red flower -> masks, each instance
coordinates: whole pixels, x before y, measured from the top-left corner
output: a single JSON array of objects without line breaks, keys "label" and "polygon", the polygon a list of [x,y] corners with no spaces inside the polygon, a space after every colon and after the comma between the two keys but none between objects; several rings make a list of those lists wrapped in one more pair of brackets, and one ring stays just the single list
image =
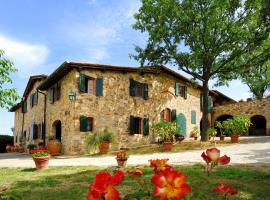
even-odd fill
[{"label": "red flower", "polygon": [[226,185],[222,183],[220,183],[217,188],[216,187],[213,191],[217,193],[226,193],[232,195],[237,194],[238,192],[237,190]]},{"label": "red flower", "polygon": [[169,159],[156,159],[154,160],[149,160],[150,162],[150,167],[154,168],[155,173],[160,171],[164,171],[166,168],[170,168],[170,167],[167,163]]},{"label": "red flower", "polygon": [[137,168],[133,171],[128,170],[127,172],[128,174],[134,176],[132,177],[136,178],[142,175],[143,173],[143,171],[141,169]]},{"label": "red flower", "polygon": [[106,172],[101,172],[96,175],[95,178],[94,182],[91,184],[90,183],[89,189],[86,200],[98,200],[102,198],[103,198],[106,200],[118,200],[119,198],[119,193],[114,187],[114,186],[119,184],[124,178],[125,176],[123,172],[122,171],[118,171],[117,173],[112,176],[112,175]]},{"label": "red flower", "polygon": [[220,150],[216,148],[210,148],[212,149],[207,149],[205,154],[205,152],[204,151],[201,155],[201,156],[206,162],[208,164],[212,162],[215,162],[216,164],[225,165],[229,163],[230,161],[230,157],[229,157],[226,155],[225,155],[221,157],[220,156]]},{"label": "red flower", "polygon": [[176,200],[180,200],[183,197],[188,193],[190,192],[190,187],[185,182],[187,178],[188,177],[180,172],[176,171],[172,168],[166,168],[165,170],[155,174],[152,178],[152,182],[155,186],[154,191],[154,195],[155,197],[159,197],[161,200],[168,199],[176,198]]}]

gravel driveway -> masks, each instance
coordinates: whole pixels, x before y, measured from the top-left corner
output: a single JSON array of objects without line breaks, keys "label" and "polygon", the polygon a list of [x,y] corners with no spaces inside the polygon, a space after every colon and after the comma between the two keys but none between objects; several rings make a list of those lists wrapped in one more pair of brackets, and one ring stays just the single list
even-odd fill
[{"label": "gravel driveway", "polygon": [[[251,138],[252,137],[240,138],[242,139],[249,140],[249,144],[239,144],[223,147],[218,147],[221,151],[221,155],[226,154],[231,157],[231,164],[270,164],[270,136],[261,137]],[[193,150],[195,151],[190,151],[175,153],[159,153],[139,155],[130,155],[128,161],[128,165],[140,165],[149,164],[148,159],[154,159],[169,158],[169,162],[176,165],[200,163],[203,162],[201,156],[202,150]],[[89,166],[87,165],[96,166],[116,166],[117,164],[114,156],[93,157],[73,156],[59,156],[50,160],[50,166]],[[34,163],[32,159],[29,155],[16,153],[5,153],[0,155],[0,167],[35,167]]]}]

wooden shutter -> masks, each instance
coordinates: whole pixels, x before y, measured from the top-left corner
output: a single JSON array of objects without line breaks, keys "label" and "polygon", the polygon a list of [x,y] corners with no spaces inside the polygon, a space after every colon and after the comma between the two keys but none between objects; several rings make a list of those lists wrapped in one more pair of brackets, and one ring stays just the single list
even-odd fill
[{"label": "wooden shutter", "polygon": [[213,101],[211,96],[208,96],[208,111],[210,114],[213,110]]},{"label": "wooden shutter", "polygon": [[22,113],[26,113],[27,111],[27,101],[23,100],[21,104],[23,105],[21,105],[22,107]]},{"label": "wooden shutter", "polygon": [[79,85],[79,90],[82,92],[86,93],[87,92],[86,89],[86,77],[84,73],[80,72]]},{"label": "wooden shutter", "polygon": [[29,99],[30,102],[30,106],[32,109],[33,105],[33,94],[30,95],[30,101]]},{"label": "wooden shutter", "polygon": [[196,111],[192,110],[191,113],[191,124],[196,124]]},{"label": "wooden shutter", "polygon": [[135,84],[136,84],[134,80],[132,79],[130,79],[130,96],[135,96]]},{"label": "wooden shutter", "polygon": [[176,83],[175,86],[175,95],[178,96],[180,95],[180,83]]},{"label": "wooden shutter", "polygon": [[38,92],[35,92],[34,95],[34,105],[37,105],[38,103]]},{"label": "wooden shutter", "polygon": [[173,109],[171,112],[171,121],[175,121],[176,119],[176,114],[177,116],[176,109]]},{"label": "wooden shutter", "polygon": [[143,84],[144,86],[144,99],[147,100],[149,98],[148,93],[148,84]]},{"label": "wooden shutter", "polygon": [[87,132],[87,122],[88,118],[85,116],[80,116],[80,131],[83,132]]},{"label": "wooden shutter", "polygon": [[54,102],[54,87],[52,87],[53,88],[50,88],[49,97],[49,101],[52,105]]},{"label": "wooden shutter", "polygon": [[143,121],[143,128],[144,132],[143,130],[143,135],[147,136],[148,134],[149,136],[149,119],[148,118],[144,118]]},{"label": "wooden shutter", "polygon": [[61,84],[59,83],[57,83],[55,93],[56,93],[55,96],[56,100],[59,100],[61,97]]},{"label": "wooden shutter", "polygon": [[103,78],[97,78],[96,81],[96,96],[103,96]]},{"label": "wooden shutter", "polygon": [[188,95],[187,86],[185,86],[183,87],[184,91],[184,99],[187,99],[187,93]]},{"label": "wooden shutter", "polygon": [[129,128],[130,134],[133,134],[131,135],[135,134],[136,129],[135,125],[136,127],[135,122],[135,117],[134,116],[130,116],[130,121]]}]

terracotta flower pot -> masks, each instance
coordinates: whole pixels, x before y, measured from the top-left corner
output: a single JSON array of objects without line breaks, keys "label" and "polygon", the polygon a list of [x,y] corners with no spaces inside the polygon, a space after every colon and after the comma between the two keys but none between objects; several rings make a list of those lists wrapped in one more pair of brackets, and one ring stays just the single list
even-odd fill
[{"label": "terracotta flower pot", "polygon": [[9,154],[11,151],[12,146],[11,145],[7,145],[6,148],[6,150]]},{"label": "terracotta flower pot", "polygon": [[15,152],[15,147],[13,146],[11,146],[11,152]]},{"label": "terracotta flower pot", "polygon": [[224,141],[225,140],[225,136],[220,136],[220,141]]},{"label": "terracotta flower pot", "polygon": [[21,144],[18,148],[18,152],[23,153],[24,152],[24,148]]},{"label": "terracotta flower pot", "polygon": [[34,163],[35,161],[36,169],[40,170],[43,169],[44,169],[48,167],[49,163],[50,156],[44,156],[42,157],[33,157]]},{"label": "terracotta flower pot", "polygon": [[50,140],[48,144],[48,152],[53,156],[60,155],[61,153],[62,146],[61,142],[55,139],[56,140]]},{"label": "terracotta flower pot", "polygon": [[239,141],[239,135],[231,135],[231,142],[234,143],[238,143]]},{"label": "terracotta flower pot", "polygon": [[14,151],[17,152],[19,152],[19,146],[15,146],[15,147]]},{"label": "terracotta flower pot", "polygon": [[171,151],[173,146],[173,143],[171,142],[163,142],[163,148],[167,151]]},{"label": "terracotta flower pot", "polygon": [[125,169],[127,162],[127,158],[126,160],[122,160],[116,159],[119,167],[124,167]]},{"label": "terracotta flower pot", "polygon": [[199,138],[196,136],[194,136],[194,140],[197,140]]},{"label": "terracotta flower pot", "polygon": [[99,149],[100,153],[104,154],[108,153],[110,145],[110,142],[104,141],[106,142],[104,142],[99,145]]}]

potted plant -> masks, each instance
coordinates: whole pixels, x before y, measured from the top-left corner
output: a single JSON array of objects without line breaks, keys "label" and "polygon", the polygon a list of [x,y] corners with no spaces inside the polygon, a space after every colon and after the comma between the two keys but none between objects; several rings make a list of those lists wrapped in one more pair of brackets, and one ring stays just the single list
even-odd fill
[{"label": "potted plant", "polygon": [[127,152],[124,150],[122,150],[116,153],[116,159],[119,167],[126,167],[126,165],[128,157]]},{"label": "potted plant", "polygon": [[31,154],[32,150],[36,150],[37,148],[38,147],[34,144],[31,143],[27,145],[27,149],[29,154]]},{"label": "potted plant", "polygon": [[237,115],[232,118],[233,119],[228,119],[223,122],[223,125],[225,128],[226,133],[230,135],[231,137],[231,142],[234,143],[238,142],[239,140],[239,136],[245,134],[248,130],[251,124],[249,117],[241,115]]},{"label": "potted plant", "polygon": [[215,137],[217,134],[217,132],[215,128],[208,128],[207,130],[207,134],[211,141],[211,137],[212,138],[214,142]]},{"label": "potted plant", "polygon": [[52,136],[49,138],[48,149],[49,152],[51,154],[49,155],[56,156],[61,154],[62,146],[61,142],[58,140],[54,138],[56,137]]},{"label": "potted plant", "polygon": [[105,128],[103,132],[98,132],[91,134],[87,137],[87,146],[88,150],[94,149],[97,147],[99,148],[99,152],[103,154],[104,154],[108,153],[110,146],[110,144],[114,142],[114,133],[112,132],[107,128]]},{"label": "potted plant", "polygon": [[174,134],[176,133],[177,129],[176,122],[170,122],[162,121],[153,126],[154,133],[155,132],[161,138],[163,145],[164,149],[167,151],[171,151],[173,144]]},{"label": "potted plant", "polygon": [[12,145],[8,144],[7,144],[6,149],[7,153],[13,152],[11,151]]},{"label": "potted plant", "polygon": [[38,150],[38,151],[32,154],[32,156],[36,166],[36,169],[40,170],[48,167],[49,163],[50,156],[49,153],[41,150]]},{"label": "potted plant", "polygon": [[226,129],[225,128],[223,123],[219,121],[217,121],[216,120],[215,127],[219,128],[220,134],[220,141],[224,141],[225,139],[225,135],[224,134]]},{"label": "potted plant", "polygon": [[194,126],[191,132],[190,137],[193,137],[195,141],[196,140],[197,140],[199,133],[199,127],[198,126]]}]

